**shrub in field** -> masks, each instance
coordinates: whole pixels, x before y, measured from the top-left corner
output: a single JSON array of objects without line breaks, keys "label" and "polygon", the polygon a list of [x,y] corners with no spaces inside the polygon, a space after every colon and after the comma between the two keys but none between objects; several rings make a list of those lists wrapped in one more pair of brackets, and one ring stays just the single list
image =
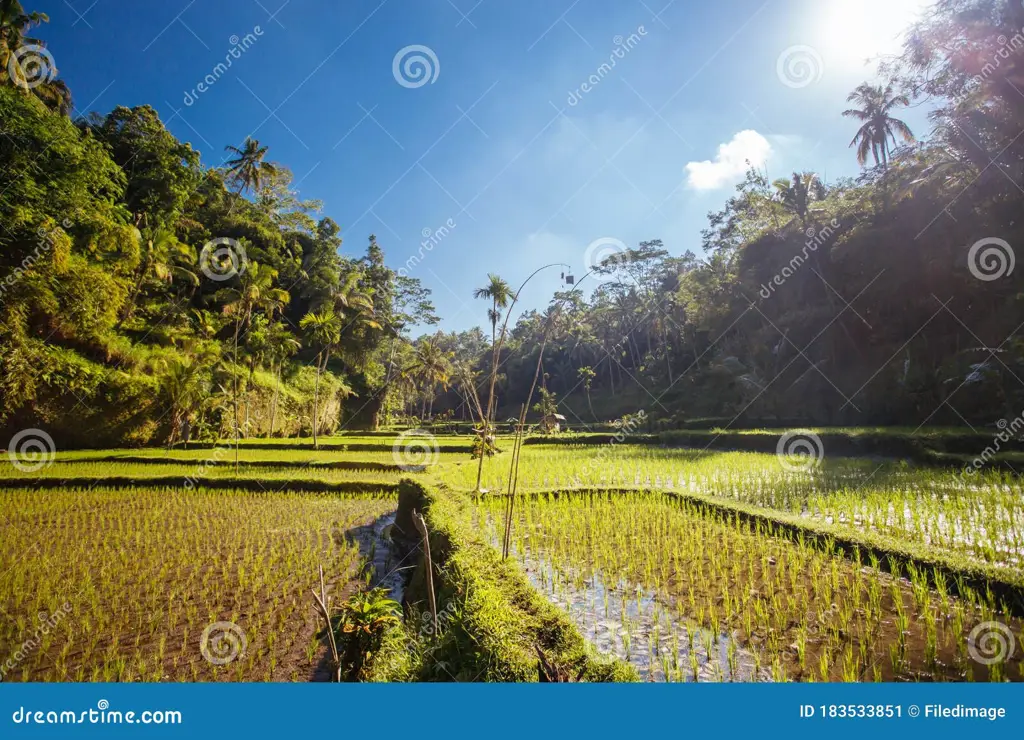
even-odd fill
[{"label": "shrub in field", "polygon": [[355,595],[342,604],[338,620],[337,641],[343,672],[348,680],[358,680],[363,676],[364,666],[373,659],[382,646],[389,629],[399,625],[400,604],[389,598],[385,589],[377,588]]}]

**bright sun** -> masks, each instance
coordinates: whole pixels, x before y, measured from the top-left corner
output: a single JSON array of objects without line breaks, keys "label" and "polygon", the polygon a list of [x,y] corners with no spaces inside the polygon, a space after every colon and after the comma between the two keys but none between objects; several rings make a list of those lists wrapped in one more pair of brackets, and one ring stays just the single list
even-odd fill
[{"label": "bright sun", "polygon": [[820,27],[823,33],[822,53],[844,64],[857,65],[863,64],[865,60],[899,53],[902,45],[902,32],[920,16],[922,10],[932,4],[929,0],[829,0],[822,5],[822,19]]}]

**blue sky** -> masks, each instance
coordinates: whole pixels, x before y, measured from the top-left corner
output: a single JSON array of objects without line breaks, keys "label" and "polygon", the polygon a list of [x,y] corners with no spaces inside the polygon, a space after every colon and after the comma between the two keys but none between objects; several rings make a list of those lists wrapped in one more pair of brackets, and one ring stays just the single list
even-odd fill
[{"label": "blue sky", "polygon": [[[190,141],[210,167],[222,164],[225,147],[251,135],[270,147],[270,158],[291,167],[303,197],[320,199],[343,230],[345,254],[360,255],[374,232],[395,269],[422,253],[409,272],[432,290],[445,330],[484,324],[487,307],[471,295],[495,271],[516,286],[542,264],[564,262],[577,277],[586,271],[587,246],[600,239],[630,244],[661,237],[672,254],[698,249],[708,210],[719,209],[741,176],[745,157],[763,163],[772,179],[805,168],[833,178],[858,172],[850,141],[856,126],[841,116],[847,92],[874,73],[866,58],[897,51],[898,33],[928,0],[344,0],[23,0],[27,9],[47,12],[52,22],[39,31],[82,112],[151,103],[178,138]],[[560,285],[558,268],[535,277],[522,296],[523,309],[543,307]],[[427,47],[428,77],[394,75],[395,55],[410,45]],[[205,91],[185,100],[248,33],[255,39]],[[920,137],[929,131],[923,108],[902,116]],[[420,250],[424,235],[450,222],[455,226],[429,250]]]}]

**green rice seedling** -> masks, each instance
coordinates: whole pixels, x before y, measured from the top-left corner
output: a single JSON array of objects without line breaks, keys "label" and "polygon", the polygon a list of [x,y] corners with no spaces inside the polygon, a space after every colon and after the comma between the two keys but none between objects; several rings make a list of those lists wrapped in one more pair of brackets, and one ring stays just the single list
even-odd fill
[{"label": "green rice seedling", "polygon": [[[341,589],[355,576],[359,545],[343,533],[369,524],[394,507],[392,495],[343,496],[289,492],[263,494],[241,491],[191,491],[179,489],[0,490],[0,512],[8,523],[0,543],[0,569],[10,571],[11,578],[0,582],[0,604],[16,608],[20,620],[0,621],[0,656],[24,640],[36,614],[66,602],[72,616],[59,621],[26,668],[30,680],[66,680],[70,675],[92,680],[225,680],[240,677],[250,679],[271,675],[279,681],[299,646],[293,635],[312,635],[314,626],[302,608],[316,565],[321,562]],[[216,622],[232,622],[250,643],[228,671],[217,671],[200,653],[203,632]],[[31,549],[33,558],[19,557]]]},{"label": "green rice seedling", "polygon": [[[573,602],[572,617],[586,634],[610,612],[621,624],[621,638],[611,650],[631,659],[649,677],[667,680],[670,675],[654,657],[670,653],[674,644],[686,645],[690,679],[758,680],[772,676],[808,680],[890,680],[930,674],[941,680],[962,680],[971,671],[957,658],[963,644],[963,632],[987,616],[947,593],[948,604],[960,608],[963,618],[959,639],[939,640],[939,626],[945,619],[940,595],[928,587],[928,574],[916,565],[905,580],[868,567],[859,567],[835,547],[796,534],[788,539],[765,536],[766,527],[659,491],[530,497],[524,495],[518,505],[512,551],[541,589],[559,603]],[[484,499],[479,504],[480,523],[497,543],[504,513],[503,499]],[[686,635],[672,636],[669,624],[686,623]],[[695,654],[705,658],[698,675],[693,668]],[[595,600],[586,589],[604,590],[606,598]],[[764,677],[759,674],[760,666],[770,666]],[[998,615],[1018,628],[1020,622]]]},{"label": "green rice seedling", "polygon": [[[737,502],[831,524],[857,537],[866,531],[955,557],[1014,570],[1024,550],[1024,533],[1017,523],[1024,519],[1024,488],[1018,478],[996,471],[981,471],[967,484],[955,471],[871,460],[827,457],[820,466],[794,473],[783,469],[774,454],[705,452],[689,449],[671,449],[634,445],[575,446],[561,445],[528,445],[523,448],[520,470],[520,491],[544,486],[556,479],[577,481],[586,488],[635,488],[654,481],[692,497],[714,501]],[[455,488],[472,489],[475,485],[475,467],[441,462],[434,472]],[[484,487],[494,490],[505,487],[508,463],[489,458],[484,464]]]}]

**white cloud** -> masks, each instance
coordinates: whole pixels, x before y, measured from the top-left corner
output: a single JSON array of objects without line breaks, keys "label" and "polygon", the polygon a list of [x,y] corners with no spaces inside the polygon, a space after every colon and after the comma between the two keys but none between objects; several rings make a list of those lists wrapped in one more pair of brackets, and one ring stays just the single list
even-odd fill
[{"label": "white cloud", "polygon": [[688,187],[698,190],[712,190],[733,184],[741,179],[749,166],[759,167],[764,165],[771,151],[771,145],[765,137],[753,130],[746,130],[736,133],[731,140],[720,145],[714,161],[688,162],[686,167]]}]

